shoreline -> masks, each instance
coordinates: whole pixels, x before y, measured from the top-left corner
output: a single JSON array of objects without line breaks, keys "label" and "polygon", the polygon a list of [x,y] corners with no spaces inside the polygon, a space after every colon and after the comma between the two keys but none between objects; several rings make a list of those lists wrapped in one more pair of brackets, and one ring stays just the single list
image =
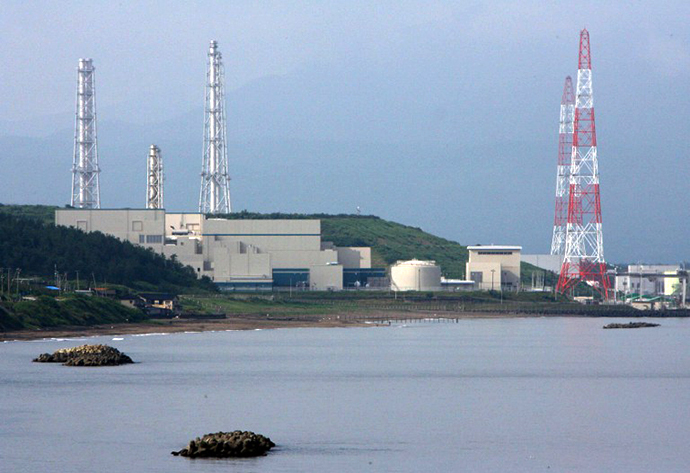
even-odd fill
[{"label": "shoreline", "polygon": [[[543,317],[545,315],[514,314],[497,312],[493,313],[485,312],[446,313],[440,312],[412,312],[401,314],[395,314],[383,312],[370,312],[365,315],[358,315],[350,313],[314,315],[286,316],[235,315],[222,319],[158,319],[151,321],[136,323],[112,324],[89,326],[80,326],[58,327],[34,330],[24,330],[0,332],[0,342],[92,337],[119,335],[138,335],[164,333],[168,334],[175,333],[293,328],[332,328],[381,326],[388,324],[376,322],[433,319],[443,320],[452,319]],[[566,315],[553,316],[554,317],[574,317]]]}]

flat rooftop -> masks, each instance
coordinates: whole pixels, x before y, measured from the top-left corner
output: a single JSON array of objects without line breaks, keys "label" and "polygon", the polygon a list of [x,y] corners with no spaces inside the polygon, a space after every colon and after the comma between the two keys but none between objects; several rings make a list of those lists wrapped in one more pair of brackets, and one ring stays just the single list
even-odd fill
[{"label": "flat rooftop", "polygon": [[475,245],[471,246],[467,246],[468,250],[486,250],[507,251],[505,250],[522,251],[522,246],[501,245]]}]

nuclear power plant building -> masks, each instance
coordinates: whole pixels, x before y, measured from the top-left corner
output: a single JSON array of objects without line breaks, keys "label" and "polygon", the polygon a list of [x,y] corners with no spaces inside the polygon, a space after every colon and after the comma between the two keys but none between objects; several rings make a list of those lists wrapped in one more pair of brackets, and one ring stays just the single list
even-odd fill
[{"label": "nuclear power plant building", "polygon": [[346,286],[366,286],[368,277],[385,276],[385,269],[371,269],[371,249],[367,247],[337,247],[321,240],[321,221],[317,219],[286,219],[282,220],[209,218],[200,213],[167,213],[162,209],[70,209],[56,209],[55,221],[57,225],[74,227],[87,232],[98,231],[153,250],[168,257],[175,257],[180,263],[193,267],[199,277],[207,276],[223,290],[271,290],[275,287],[291,287],[318,290],[339,290]]}]

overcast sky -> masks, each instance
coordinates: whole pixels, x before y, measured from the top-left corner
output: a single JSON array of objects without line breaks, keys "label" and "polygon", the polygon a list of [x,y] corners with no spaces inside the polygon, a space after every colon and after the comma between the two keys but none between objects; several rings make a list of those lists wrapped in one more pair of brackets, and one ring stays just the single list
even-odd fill
[{"label": "overcast sky", "polygon": [[[530,252],[548,252],[554,201],[558,108],[565,75],[576,77],[579,31],[585,26],[591,33],[606,249],[607,258],[617,261],[677,261],[690,258],[687,180],[690,170],[687,136],[690,120],[690,2],[406,2],[402,1],[266,2],[207,2],[3,1],[0,13],[0,128],[1,202],[64,204],[68,194],[77,59],[94,58],[100,133],[112,143],[100,142],[104,184],[107,170],[111,175],[105,207],[140,206],[125,182],[130,178],[112,156],[131,153],[126,143],[158,139],[139,136],[156,124],[173,123],[190,131],[190,156],[169,145],[167,182],[180,190],[166,193],[174,209],[192,210],[196,204],[201,155],[201,119],[193,116],[203,104],[203,81],[208,40],[218,40],[225,60],[230,140],[238,143],[235,157],[230,155],[234,202],[250,210],[351,212],[358,203],[367,211],[465,243],[521,244]],[[25,170],[16,170],[17,136],[66,138],[65,157],[47,141],[35,144],[49,160],[63,160],[64,183],[33,191]],[[283,173],[280,180],[291,185],[262,187],[268,180],[250,174],[258,169],[267,174]],[[279,140],[301,142],[305,146],[281,154]],[[302,193],[321,174],[329,184]],[[365,176],[342,178],[343,170],[357,167]],[[265,156],[265,168],[258,168],[247,161]],[[194,177],[194,183],[184,187],[184,168]],[[48,174],[51,162],[31,172]],[[161,138],[177,133],[159,127]],[[313,174],[301,168],[319,162]],[[112,123],[129,123],[126,133]],[[377,187],[371,194],[357,185]]]}]

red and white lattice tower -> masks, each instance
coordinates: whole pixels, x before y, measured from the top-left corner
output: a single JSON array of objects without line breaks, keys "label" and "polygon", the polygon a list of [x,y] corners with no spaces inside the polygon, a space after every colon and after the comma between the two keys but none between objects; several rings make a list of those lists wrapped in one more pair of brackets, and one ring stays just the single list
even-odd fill
[{"label": "red and white lattice tower", "polygon": [[609,283],[606,272],[606,264],[604,259],[598,161],[592,86],[591,57],[589,35],[587,30],[583,29],[580,36],[579,59],[574,120],[573,140],[569,178],[569,193],[564,258],[558,282],[557,290],[563,293],[580,281],[584,281],[599,291],[604,298],[608,298]]},{"label": "red and white lattice tower", "polygon": [[564,253],[567,219],[570,164],[572,151],[574,111],[575,100],[571,77],[567,76],[565,81],[560,110],[558,158],[556,189],[555,213],[551,249],[551,255],[560,255]]}]

